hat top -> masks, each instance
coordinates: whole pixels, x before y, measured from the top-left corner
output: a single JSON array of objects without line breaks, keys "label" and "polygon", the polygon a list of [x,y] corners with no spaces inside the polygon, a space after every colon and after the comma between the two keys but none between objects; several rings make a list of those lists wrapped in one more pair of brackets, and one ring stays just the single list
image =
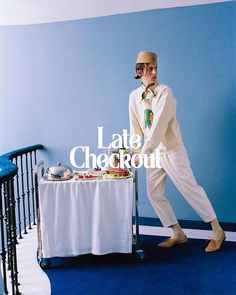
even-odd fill
[{"label": "hat top", "polygon": [[157,64],[157,54],[153,52],[149,51],[142,51],[140,52],[139,52],[136,62],[137,63],[146,63]]}]

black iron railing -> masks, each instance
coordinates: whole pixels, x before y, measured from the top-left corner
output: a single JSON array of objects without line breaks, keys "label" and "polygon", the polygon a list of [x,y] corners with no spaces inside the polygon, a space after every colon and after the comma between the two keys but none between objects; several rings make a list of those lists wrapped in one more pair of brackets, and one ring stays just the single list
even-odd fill
[{"label": "black iron railing", "polygon": [[43,149],[43,145],[35,145],[13,151],[3,155],[0,158],[0,225],[1,233],[0,237],[1,241],[1,252],[3,283],[3,294],[7,294],[9,293],[7,281],[8,279],[8,271],[10,272],[11,284],[11,294],[21,294],[19,290],[20,283],[18,280],[17,255],[16,245],[19,239],[23,239],[23,234],[27,234],[27,230],[30,230],[32,224],[36,224],[36,214],[37,210],[36,205],[36,197],[33,171],[34,167],[37,163],[37,159],[36,154],[37,150]]}]

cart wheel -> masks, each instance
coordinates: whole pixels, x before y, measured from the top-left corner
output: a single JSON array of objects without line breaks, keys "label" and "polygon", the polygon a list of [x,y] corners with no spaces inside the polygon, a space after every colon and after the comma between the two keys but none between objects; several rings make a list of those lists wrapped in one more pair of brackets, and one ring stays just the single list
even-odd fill
[{"label": "cart wheel", "polygon": [[136,256],[138,260],[138,261],[142,262],[145,261],[146,257],[145,252],[141,249],[137,250],[136,251]]},{"label": "cart wheel", "polygon": [[48,269],[50,267],[51,263],[50,259],[48,258],[41,258],[41,262],[40,260],[39,264],[42,269]]}]

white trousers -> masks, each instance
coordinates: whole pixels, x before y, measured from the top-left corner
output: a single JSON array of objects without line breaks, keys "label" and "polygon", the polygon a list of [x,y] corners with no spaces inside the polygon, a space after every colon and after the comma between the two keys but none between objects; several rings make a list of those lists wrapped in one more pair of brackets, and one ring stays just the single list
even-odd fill
[{"label": "white trousers", "polygon": [[165,195],[165,186],[166,176],[168,175],[176,187],[183,196],[196,212],[197,212],[204,222],[209,222],[215,219],[216,215],[212,206],[203,188],[198,185],[191,169],[190,164],[186,150],[184,148],[172,153],[160,155],[160,163],[162,168],[146,168],[147,191],[149,199],[164,227],[168,227],[177,223],[178,222],[171,206]]}]

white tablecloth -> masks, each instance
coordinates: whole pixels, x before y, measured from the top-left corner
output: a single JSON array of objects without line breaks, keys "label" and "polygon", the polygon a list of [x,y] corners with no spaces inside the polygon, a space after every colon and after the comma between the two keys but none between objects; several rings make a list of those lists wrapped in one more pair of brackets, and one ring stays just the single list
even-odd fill
[{"label": "white tablecloth", "polygon": [[51,182],[41,179],[39,185],[40,230],[41,236],[42,257],[46,258],[58,256],[58,257],[73,256],[89,253],[100,255],[110,253],[131,253],[132,249],[132,215],[133,193],[133,178],[118,180],[97,180],[77,181],[73,179],[69,181],[61,182]]}]

